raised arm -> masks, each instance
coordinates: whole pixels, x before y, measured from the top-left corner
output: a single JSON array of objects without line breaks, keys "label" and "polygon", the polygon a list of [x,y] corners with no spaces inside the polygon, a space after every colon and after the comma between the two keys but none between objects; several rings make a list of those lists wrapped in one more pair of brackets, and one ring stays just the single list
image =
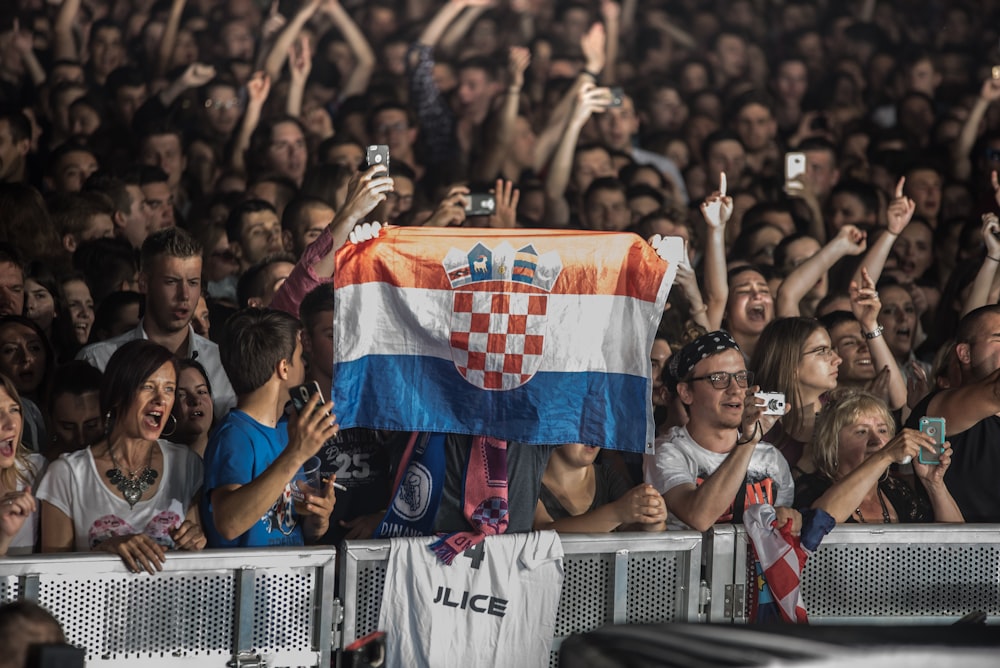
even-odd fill
[{"label": "raised arm", "polygon": [[708,196],[702,204],[700,209],[707,226],[706,245],[704,263],[705,298],[707,307],[707,316],[710,332],[720,328],[723,320],[729,294],[725,248],[726,224],[733,213],[733,200],[725,194],[726,174],[720,173],[720,182],[723,186],[721,192],[715,192]]},{"label": "raised arm", "polygon": [[290,83],[286,100],[286,111],[291,117],[302,117],[302,107],[306,84],[312,67],[312,52],[309,37],[303,33],[296,41],[289,54]]},{"label": "raised arm", "polygon": [[795,268],[782,282],[778,290],[775,308],[776,317],[795,317],[800,315],[799,303],[805,296],[839,259],[848,255],[858,255],[866,250],[866,234],[853,225],[844,225],[838,232],[836,237],[824,246],[814,255]]},{"label": "raised arm", "polygon": [[978,96],[963,125],[957,140],[953,143],[951,155],[953,173],[956,179],[967,180],[972,176],[972,163],[970,155],[978,137],[982,122],[990,105],[1000,99],[1000,80],[991,78],[983,82]]},{"label": "raised arm", "polygon": [[499,173],[509,149],[518,113],[521,93],[524,83],[524,74],[530,62],[530,51],[523,47],[512,47],[509,52],[508,61],[509,84],[501,109],[497,112],[498,120],[494,132],[491,133],[482,159],[478,161],[473,170],[473,180],[484,181],[493,178]]},{"label": "raised arm", "polygon": [[600,10],[604,23],[606,33],[605,50],[605,66],[602,76],[602,83],[609,86],[614,85],[617,81],[616,67],[620,43],[621,27],[621,6],[614,0],[601,0]]},{"label": "raised arm", "polygon": [[[906,382],[885,339],[882,335],[878,320],[881,304],[874,282],[866,270],[862,270],[862,281],[860,285],[854,281],[850,282],[851,309],[860,324],[867,341],[873,367],[878,374],[869,389],[883,398],[891,410],[897,410],[906,405],[907,395]],[[876,385],[880,389],[884,382],[884,393],[876,391]],[[868,338],[872,334],[878,334],[872,338]]]},{"label": "raised arm", "polygon": [[351,16],[343,7],[338,0],[325,0],[322,6],[323,11],[329,16],[335,27],[339,30],[355,57],[355,66],[348,78],[341,87],[340,98],[345,99],[351,96],[361,94],[366,91],[376,64],[376,56],[368,41]]},{"label": "raised arm", "polygon": [[21,30],[19,20],[15,18],[13,22],[11,37],[13,44],[19,55],[32,83],[36,88],[42,86],[47,78],[46,72],[35,54],[33,46],[33,33],[29,30]]},{"label": "raised arm", "polygon": [[251,76],[246,85],[248,100],[247,106],[232,148],[232,153],[230,157],[230,164],[233,170],[240,174],[246,174],[246,160],[245,155],[250,143],[251,138],[259,123],[263,106],[269,94],[271,79],[265,72],[258,71]]},{"label": "raised arm", "polygon": [[862,280],[862,271],[867,271],[873,282],[878,283],[885,263],[896,239],[910,221],[915,211],[915,202],[903,194],[905,182],[905,177],[901,177],[896,186],[893,199],[887,208],[886,215],[887,229],[873,241],[854,275],[852,280],[860,284]]},{"label": "raised arm", "polygon": [[319,8],[320,0],[308,0],[286,25],[272,45],[264,61],[263,69],[270,77],[272,81],[277,81],[280,77],[283,66],[291,48],[305,25],[315,14]]},{"label": "raised arm", "polygon": [[[981,379],[954,389],[944,390],[934,396],[929,402],[926,414],[945,418],[947,434],[950,435],[962,433],[984,419],[1000,412],[1000,369]],[[959,358],[968,360],[969,344],[956,344],[956,352]]]},{"label": "raised arm", "polygon": [[181,20],[187,0],[173,0],[163,35],[160,42],[155,72],[156,77],[164,77],[169,69],[171,57],[175,48]]},{"label": "raised arm", "polygon": [[[994,213],[988,213],[983,215],[982,235],[986,249],[986,255],[973,283],[970,291],[962,306],[961,316],[963,317],[975,309],[990,303],[996,303],[995,297],[991,302],[991,297],[1000,267],[1000,237],[1000,220]],[[993,171],[992,176],[993,183],[997,184],[997,172]]]},{"label": "raised arm", "polygon": [[216,69],[212,66],[199,63],[193,63],[184,70],[183,74],[172,82],[158,94],[159,100],[164,108],[169,108],[178,97],[191,88],[197,88],[206,84],[216,77]]},{"label": "raised arm", "polygon": [[69,60],[77,62],[81,62],[73,27],[81,5],[81,0],[64,0],[58,11],[53,28],[53,60]]},{"label": "raised arm", "polygon": [[437,46],[442,53],[447,56],[453,55],[475,22],[487,9],[495,4],[492,0],[484,0],[473,2],[467,2],[467,9],[448,25]]},{"label": "raised arm", "polygon": [[570,222],[570,209],[565,197],[571,175],[573,159],[577,142],[582,129],[593,113],[606,109],[610,99],[610,91],[606,88],[598,88],[588,83],[581,87],[577,102],[551,163],[545,184],[547,220],[551,226],[564,227]]}]

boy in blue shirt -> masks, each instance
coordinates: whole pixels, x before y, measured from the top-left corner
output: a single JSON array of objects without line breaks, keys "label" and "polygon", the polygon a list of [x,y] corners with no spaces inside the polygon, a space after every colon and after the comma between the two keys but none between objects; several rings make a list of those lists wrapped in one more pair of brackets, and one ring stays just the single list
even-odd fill
[{"label": "boy in blue shirt", "polygon": [[302,413],[284,414],[290,389],[303,383],[305,372],[302,356],[301,323],[287,313],[251,308],[239,311],[227,321],[225,342],[220,348],[222,362],[237,395],[237,406],[224,419],[210,440],[205,456],[205,481],[201,515],[210,547],[300,546],[324,536],[335,501],[334,479],[328,480],[320,491],[307,488],[303,500],[293,506],[290,484],[304,463],[340,431],[334,416],[322,409],[316,410],[320,395],[311,396]]}]

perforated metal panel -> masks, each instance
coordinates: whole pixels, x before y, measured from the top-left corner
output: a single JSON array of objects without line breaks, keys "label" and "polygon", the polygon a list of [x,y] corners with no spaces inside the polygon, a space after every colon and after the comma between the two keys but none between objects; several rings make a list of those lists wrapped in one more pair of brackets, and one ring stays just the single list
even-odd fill
[{"label": "perforated metal panel", "polygon": [[[0,594],[10,599],[18,597],[19,577],[30,575],[29,581],[37,581],[37,601],[58,617],[70,643],[86,648],[88,666],[134,665],[137,659],[150,666],[223,666],[241,649],[264,657],[268,666],[328,666],[331,653],[333,578],[335,552],[331,549],[300,550],[277,549],[273,550],[234,550],[169,554],[163,572],[154,576],[128,573],[117,557],[94,555],[24,557],[0,561]],[[241,607],[237,591],[241,577],[250,587]],[[245,647],[237,647],[238,628],[244,628]]]},{"label": "perforated metal panel", "polygon": [[803,599],[811,619],[854,617],[891,618],[960,617],[974,610],[981,610],[993,617],[1000,615],[1000,545],[936,544],[919,544],[889,545],[876,543],[843,545],[832,543],[822,547],[807,562],[802,585]]},{"label": "perforated metal panel", "polygon": [[7,603],[18,599],[19,595],[19,583],[17,578],[12,576],[0,576],[0,604]]},{"label": "perforated metal panel", "polygon": [[[953,621],[973,610],[982,610],[995,619],[1000,612],[1000,525],[841,525],[828,535],[806,564],[801,585],[803,600],[811,623],[856,623],[877,624],[920,623]],[[732,582],[737,587],[746,585],[752,576],[750,568],[743,569],[748,538],[742,526],[713,529],[736,533],[736,567]],[[712,571],[710,575],[714,590],[726,574]]]},{"label": "perforated metal panel", "polygon": [[[561,539],[564,552],[564,580],[555,626],[554,649],[567,635],[590,630],[614,621],[639,623],[695,620],[698,613],[698,582],[701,559],[701,535],[694,532],[671,532],[662,534],[563,535]],[[342,646],[378,629],[378,620],[390,544],[387,540],[371,541],[348,541],[344,545],[338,594],[344,605],[344,617]],[[615,620],[616,599],[621,607],[620,618]],[[557,653],[552,652],[552,666],[558,665]]]}]

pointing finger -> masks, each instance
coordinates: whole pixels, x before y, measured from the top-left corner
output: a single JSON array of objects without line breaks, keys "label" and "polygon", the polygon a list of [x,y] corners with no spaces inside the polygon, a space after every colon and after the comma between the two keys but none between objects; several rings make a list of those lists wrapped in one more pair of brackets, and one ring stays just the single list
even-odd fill
[{"label": "pointing finger", "polygon": [[903,197],[903,190],[905,182],[905,176],[899,178],[899,180],[896,185],[895,192],[895,198],[899,199]]}]

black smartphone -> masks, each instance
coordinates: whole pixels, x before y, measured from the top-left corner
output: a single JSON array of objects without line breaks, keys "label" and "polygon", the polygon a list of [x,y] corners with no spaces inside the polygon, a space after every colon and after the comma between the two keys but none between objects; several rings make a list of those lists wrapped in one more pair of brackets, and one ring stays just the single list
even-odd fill
[{"label": "black smartphone", "polygon": [[368,167],[379,165],[384,166],[387,172],[389,168],[389,147],[386,145],[369,145],[366,150],[366,161]]},{"label": "black smartphone", "polygon": [[324,404],[325,402],[321,394],[320,387],[316,381],[292,387],[289,391],[292,403],[297,412],[301,413],[312,396],[313,395],[320,395],[318,404]]},{"label": "black smartphone", "polygon": [[623,88],[619,87],[610,87],[611,97],[611,101],[608,106],[609,108],[620,107],[623,105],[624,92]]}]

